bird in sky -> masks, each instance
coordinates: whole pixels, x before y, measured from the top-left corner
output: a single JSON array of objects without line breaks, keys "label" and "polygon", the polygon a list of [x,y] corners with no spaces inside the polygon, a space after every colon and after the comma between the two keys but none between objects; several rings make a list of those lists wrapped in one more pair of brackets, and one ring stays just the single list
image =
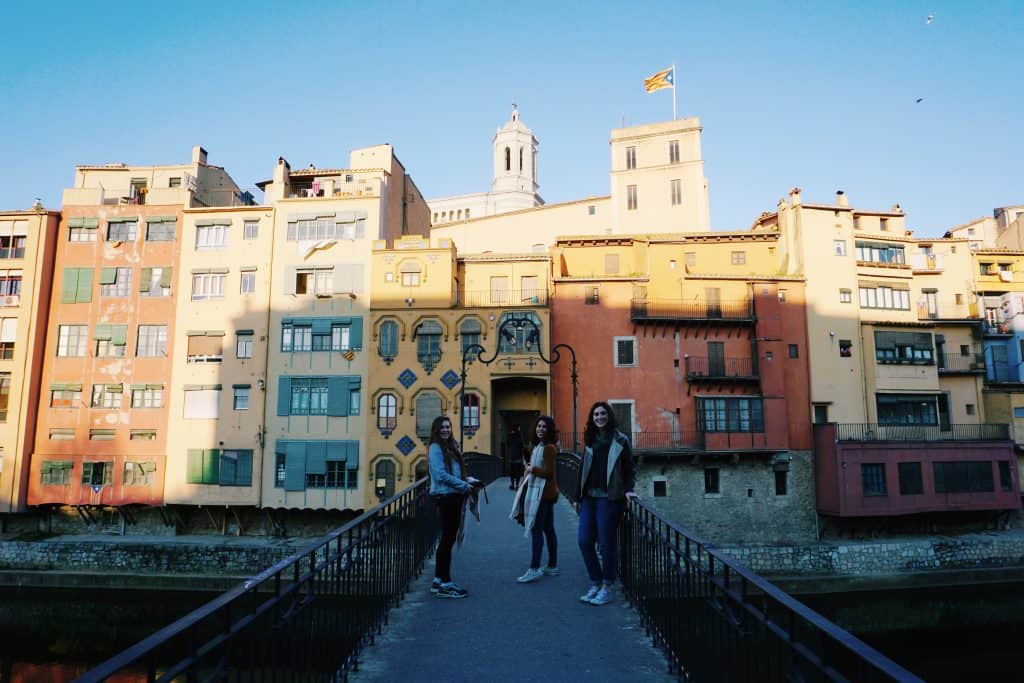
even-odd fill
[{"label": "bird in sky", "polygon": [[934,14],[930,13],[926,18],[926,25],[931,25],[934,19]]},{"label": "bird in sky", "polygon": [[923,102],[924,98],[922,97],[915,99],[916,104],[917,103],[919,103]]}]

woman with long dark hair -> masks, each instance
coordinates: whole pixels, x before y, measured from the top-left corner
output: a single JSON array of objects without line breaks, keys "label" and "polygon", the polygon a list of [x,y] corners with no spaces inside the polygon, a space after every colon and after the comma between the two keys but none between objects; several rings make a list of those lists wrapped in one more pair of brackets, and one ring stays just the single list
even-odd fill
[{"label": "woman with long dark hair", "polygon": [[[532,539],[531,563],[527,571],[516,580],[520,583],[533,582],[545,575],[558,575],[557,560],[557,539],[554,527],[554,507],[560,495],[556,479],[557,447],[558,432],[554,420],[548,416],[540,416],[536,421],[531,439],[532,452],[525,469],[527,480],[526,490],[521,501],[525,526]],[[548,562],[543,569],[539,566],[545,538],[547,542]]]},{"label": "woman with long dark hair", "polygon": [[[593,605],[604,605],[613,601],[618,562],[617,529],[625,508],[626,499],[634,497],[635,473],[629,438],[618,430],[615,415],[607,401],[597,401],[590,409],[584,435],[585,447],[581,464],[579,487],[580,514],[578,532],[578,542],[592,585],[579,599]],[[596,548],[601,548],[599,561]]]},{"label": "woman with long dark hair", "polygon": [[466,597],[468,592],[451,579],[452,550],[458,534],[465,497],[474,487],[465,478],[465,463],[459,447],[452,434],[452,424],[449,418],[443,415],[435,418],[431,426],[428,453],[428,467],[430,478],[430,495],[436,501],[440,518],[441,534],[435,557],[436,567],[431,589],[439,598],[457,599]]}]

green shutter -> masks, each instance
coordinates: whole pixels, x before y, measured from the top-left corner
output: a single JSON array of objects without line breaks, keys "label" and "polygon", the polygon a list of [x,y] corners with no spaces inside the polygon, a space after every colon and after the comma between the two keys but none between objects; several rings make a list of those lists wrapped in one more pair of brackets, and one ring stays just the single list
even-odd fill
[{"label": "green shutter", "polygon": [[111,326],[110,324],[97,324],[94,332],[93,339],[107,341],[111,340],[112,335]]},{"label": "green shutter", "polygon": [[127,340],[127,325],[111,325],[111,343],[115,346],[126,346]]},{"label": "green shutter", "polygon": [[332,376],[328,378],[328,399],[327,414],[330,416],[348,416],[348,411],[350,399],[349,394],[348,378],[343,376]]},{"label": "green shutter", "polygon": [[187,483],[192,484],[199,484],[203,483],[203,449],[188,449],[187,472]]},{"label": "green shutter", "polygon": [[160,286],[163,288],[170,288],[172,283],[172,266],[167,266],[162,269],[160,281]]},{"label": "green shutter", "polygon": [[291,395],[291,378],[286,376],[279,376],[277,412],[278,416],[285,416],[290,415]]},{"label": "green shutter", "polygon": [[150,292],[150,284],[152,277],[152,268],[141,268],[141,276],[139,284],[139,292]]},{"label": "green shutter", "polygon": [[84,217],[75,217],[73,218],[69,218],[67,225],[69,228],[82,227],[84,226]]},{"label": "green shutter", "polygon": [[219,449],[209,449],[203,451],[203,462],[202,483],[207,484],[219,484]]},{"label": "green shutter", "polygon": [[363,320],[361,316],[354,316],[351,321],[350,326],[350,348],[354,350],[362,350],[362,330]]},{"label": "green shutter", "polygon": [[117,267],[105,267],[101,269],[99,284],[115,284],[117,280]]},{"label": "green shutter", "polygon": [[78,276],[76,296],[76,302],[82,303],[85,302],[91,302],[93,272],[93,268],[83,268],[78,270]]},{"label": "green shutter", "polygon": [[76,303],[77,286],[79,269],[75,268],[64,268],[64,272],[61,296],[61,303]]},{"label": "green shutter", "polygon": [[91,229],[98,229],[99,222],[98,218],[84,218],[82,225],[84,228]]}]

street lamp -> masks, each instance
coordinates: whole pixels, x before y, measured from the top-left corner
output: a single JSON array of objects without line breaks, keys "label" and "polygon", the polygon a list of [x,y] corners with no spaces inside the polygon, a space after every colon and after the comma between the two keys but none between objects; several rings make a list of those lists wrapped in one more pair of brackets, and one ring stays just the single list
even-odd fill
[{"label": "street lamp", "polygon": [[571,358],[571,372],[573,411],[573,450],[578,453],[578,384],[577,361],[575,351],[569,344],[561,343],[551,348],[551,358],[545,356],[540,346],[540,327],[530,318],[516,318],[508,317],[499,325],[496,335],[498,341],[494,353],[488,358],[484,358],[487,349],[478,343],[471,344],[464,349],[462,357],[460,394],[459,398],[460,408],[460,445],[462,444],[465,424],[465,392],[467,373],[467,363],[471,358],[471,354],[476,354],[476,360],[486,365],[493,363],[501,351],[502,340],[513,346],[518,344],[519,334],[526,331],[524,346],[527,351],[531,351],[534,347],[541,360],[550,366],[560,361],[562,350],[567,350]]}]

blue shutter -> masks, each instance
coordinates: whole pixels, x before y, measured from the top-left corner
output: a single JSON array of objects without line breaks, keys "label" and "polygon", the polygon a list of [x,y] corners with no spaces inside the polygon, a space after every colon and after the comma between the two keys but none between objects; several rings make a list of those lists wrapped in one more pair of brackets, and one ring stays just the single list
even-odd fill
[{"label": "blue shutter", "polygon": [[286,376],[279,377],[277,414],[280,416],[285,416],[290,415],[291,397],[291,378]]},{"label": "blue shutter", "polygon": [[331,326],[332,320],[329,318],[314,318],[312,321],[312,333],[316,335],[327,335],[331,334]]},{"label": "blue shutter", "polygon": [[346,442],[338,441],[330,441],[326,443],[326,459],[332,461],[345,462],[347,459],[347,455],[348,451]]},{"label": "blue shutter", "polygon": [[326,474],[326,444],[322,441],[317,441],[313,442],[307,442],[306,455],[306,473],[322,475]]},{"label": "blue shutter", "polygon": [[362,326],[363,320],[361,316],[355,316],[351,319],[350,328],[350,348],[354,350],[362,350]]},{"label": "blue shutter", "polygon": [[285,443],[285,453],[286,457],[285,466],[285,478],[284,487],[285,491],[301,491],[305,490],[306,443],[302,441],[293,441]]},{"label": "blue shutter", "polygon": [[252,468],[253,450],[241,450],[237,451],[238,457],[236,473],[236,479],[235,484],[241,486],[251,486],[252,482]]},{"label": "blue shutter", "polygon": [[327,414],[330,416],[348,416],[349,412],[349,404],[350,400],[348,378],[344,376],[332,376],[328,378],[328,407]]}]

